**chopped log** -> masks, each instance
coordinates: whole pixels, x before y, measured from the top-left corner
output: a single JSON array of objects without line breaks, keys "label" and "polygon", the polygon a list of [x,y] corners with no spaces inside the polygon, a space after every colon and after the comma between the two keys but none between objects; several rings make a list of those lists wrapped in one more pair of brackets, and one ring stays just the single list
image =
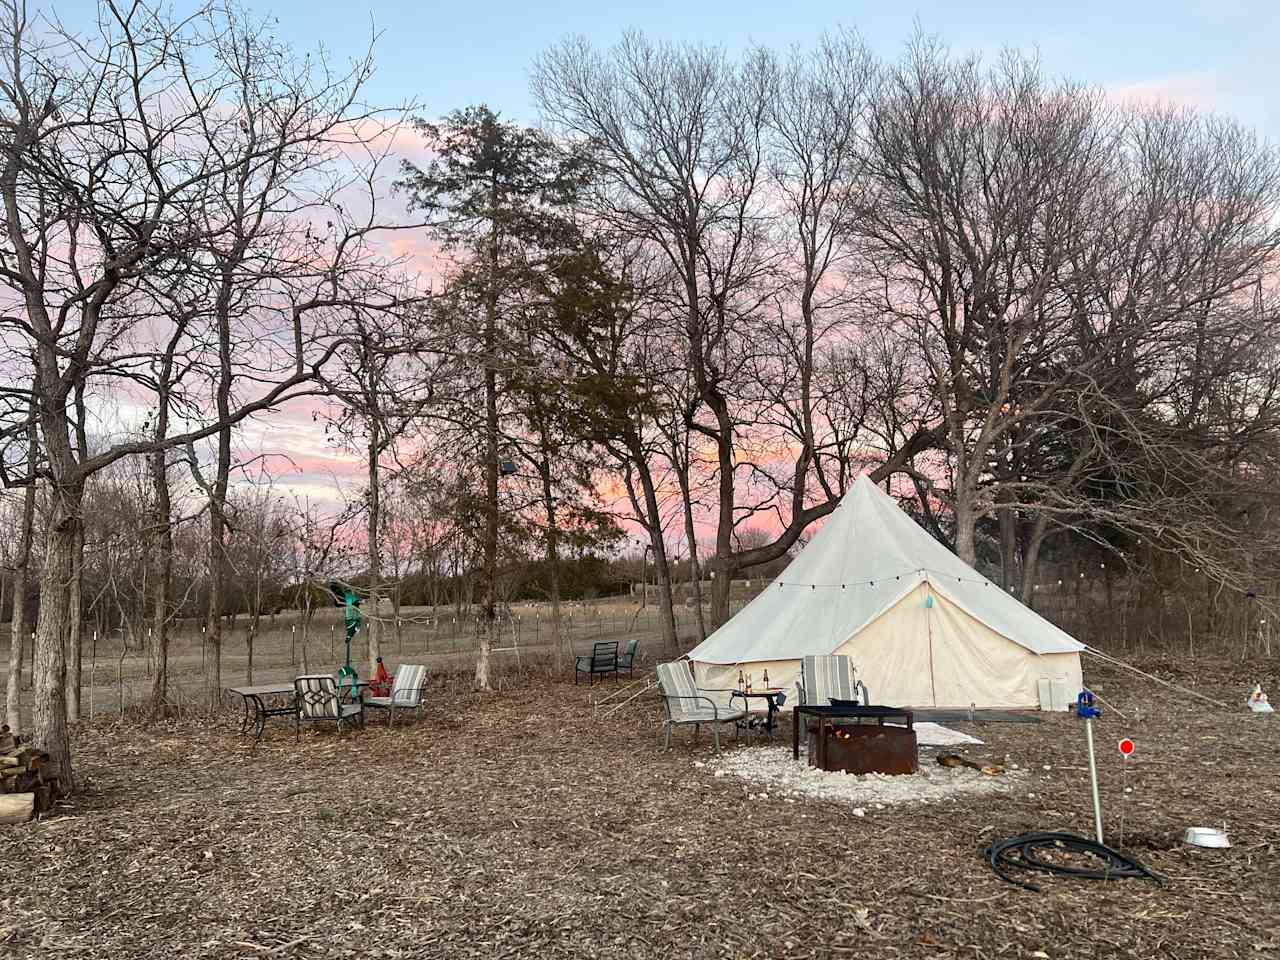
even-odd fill
[{"label": "chopped log", "polygon": [[985,765],[954,754],[940,755],[937,759],[938,764],[947,767],[964,767],[977,770],[988,776],[1000,775],[1004,772],[1003,766],[995,765]]},{"label": "chopped log", "polygon": [[20,762],[19,758],[15,755],[0,755],[0,767],[18,766]]},{"label": "chopped log", "polygon": [[16,757],[20,765],[25,765],[29,768],[35,768],[49,761],[49,754],[37,750],[31,747],[25,747],[18,750],[16,754],[9,754]]},{"label": "chopped log", "polygon": [[8,825],[24,823],[31,819],[34,815],[36,810],[36,794],[31,792],[16,794],[0,795],[0,825]]}]

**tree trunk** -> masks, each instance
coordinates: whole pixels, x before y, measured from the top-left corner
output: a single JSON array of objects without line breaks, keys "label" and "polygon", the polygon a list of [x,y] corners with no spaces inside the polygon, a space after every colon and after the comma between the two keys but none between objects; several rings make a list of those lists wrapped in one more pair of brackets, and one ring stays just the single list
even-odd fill
[{"label": "tree trunk", "polygon": [[692,593],[695,601],[696,623],[699,642],[705,640],[707,635],[706,624],[702,604],[703,600],[694,521],[686,460],[681,466],[677,466],[676,471],[681,493],[686,537],[689,546],[690,578]]},{"label": "tree trunk", "polygon": [[[210,503],[209,584],[209,603],[207,625],[207,641],[212,657],[211,672],[208,677],[208,702],[210,707],[215,707],[220,700],[222,688],[221,677],[221,657],[223,633],[222,609],[224,604],[226,561],[225,548],[225,485],[220,484],[221,494],[216,485]],[[220,432],[219,441],[219,470],[221,474],[224,463],[222,456],[223,438]],[[229,441],[228,437],[226,465],[229,472]]]},{"label": "tree trunk", "polygon": [[713,614],[713,621],[721,625],[728,620],[729,614],[733,571],[722,568],[712,572],[711,597],[711,603]]},{"label": "tree trunk", "polygon": [[380,515],[381,511],[379,453],[380,436],[378,419],[375,414],[369,421],[370,434],[367,452],[368,482],[368,523],[367,527],[369,574],[368,612],[364,615],[368,650],[369,676],[373,677],[380,654],[379,594],[381,577],[381,555],[379,539]]},{"label": "tree trunk", "polygon": [[554,502],[551,493],[549,465],[544,465],[544,497],[547,521],[546,558],[548,569],[548,589],[551,606],[552,636],[556,670],[563,669],[566,654],[562,629],[561,586],[559,562],[559,539],[558,520]]},{"label": "tree trunk", "polygon": [[39,449],[38,414],[37,403],[33,398],[27,425],[28,465],[28,484],[24,490],[22,519],[14,564],[12,612],[10,636],[10,659],[6,695],[6,721],[15,734],[21,729],[20,690],[24,647],[29,630],[26,619],[26,597],[28,589],[29,569],[33,533],[36,490],[35,467]]},{"label": "tree trunk", "polygon": [[625,476],[627,489],[638,516],[643,515],[653,551],[660,598],[660,612],[664,648],[669,656],[676,657],[679,653],[669,561],[666,554],[656,490],[648,464],[638,438],[634,436],[628,441],[631,460],[640,479],[645,509],[640,511],[629,470]]},{"label": "tree trunk", "polygon": [[228,529],[226,510],[231,464],[231,448],[232,430],[229,424],[231,393],[234,376],[232,362],[229,307],[233,278],[224,273],[217,308],[219,369],[215,399],[216,413],[220,421],[227,424],[218,430],[216,472],[210,495],[210,553],[209,557],[210,595],[208,629],[208,640],[213,656],[213,668],[209,686],[209,706],[215,707],[222,697],[221,660],[223,632],[223,609],[225,602],[227,562],[226,551],[226,536]]},{"label": "tree trunk", "polygon": [[[150,699],[152,711],[160,714],[167,702],[167,685],[170,602],[174,548],[172,526],[172,509],[168,475],[168,463],[164,450],[150,454],[150,470],[154,501],[152,521],[156,568],[152,585],[152,626],[156,663]],[[168,351],[161,371],[155,439],[162,440],[167,436],[169,417],[169,389],[172,351]]]},{"label": "tree trunk", "polygon": [[[490,669],[490,647],[495,624],[496,578],[499,520],[498,485],[499,466],[496,356],[497,340],[498,226],[492,222],[489,247],[489,288],[486,294],[485,313],[485,369],[484,373],[486,453],[485,462],[485,477],[486,509],[483,548],[484,589],[483,594],[483,613],[485,629],[481,632],[474,683],[479,690],[491,690]],[[491,183],[490,202],[496,217],[497,201],[496,170]]]},{"label": "tree trunk", "polygon": [[[80,714],[83,581],[85,538],[84,527],[82,521],[78,527],[73,549],[72,572],[69,594],[69,608],[70,627],[67,637],[66,713],[68,723],[78,723]],[[75,429],[77,452],[81,462],[88,458],[87,413],[85,402],[85,383],[82,378],[75,383],[74,402],[76,412]]]},{"label": "tree trunk", "polygon": [[12,610],[10,637],[10,660],[7,680],[6,721],[14,733],[21,731],[20,690],[25,642],[29,630],[26,619],[26,600],[36,491],[35,484],[31,483],[24,491],[23,516],[14,568]]},{"label": "tree trunk", "polygon": [[80,513],[83,487],[80,483],[60,483],[55,480],[51,485],[50,511],[44,572],[41,581],[41,597],[33,662],[34,683],[33,746],[49,754],[54,771],[69,791],[72,781],[71,749],[68,733],[65,695],[66,685],[66,642],[69,631],[70,598],[69,593],[76,543],[82,522]]},{"label": "tree trunk", "polygon": [[730,586],[732,575],[732,537],[734,526],[735,480],[732,443],[732,426],[723,397],[708,395],[708,404],[716,414],[720,427],[717,443],[719,474],[719,501],[716,548],[717,570],[712,586],[711,611],[711,628],[716,630],[729,619]]},{"label": "tree trunk", "polygon": [[69,630],[67,638],[66,708],[68,723],[79,723],[80,716],[83,580],[85,537],[83,522],[78,527],[73,547],[72,576],[69,588]]},{"label": "tree trunk", "polygon": [[958,485],[955,492],[954,516],[956,525],[955,538],[955,551],[958,557],[968,565],[973,566],[976,558],[975,530],[977,517],[970,493]]},{"label": "tree trunk", "polygon": [[1035,583],[1038,572],[1039,553],[1049,530],[1049,519],[1045,514],[1036,517],[1024,550],[1021,590],[1021,601],[1028,606],[1033,606]]},{"label": "tree trunk", "polygon": [[1016,564],[1017,548],[1017,516],[1014,508],[1007,506],[1001,506],[998,512],[1001,554],[1001,586],[1007,593],[1014,584],[1014,569]]}]

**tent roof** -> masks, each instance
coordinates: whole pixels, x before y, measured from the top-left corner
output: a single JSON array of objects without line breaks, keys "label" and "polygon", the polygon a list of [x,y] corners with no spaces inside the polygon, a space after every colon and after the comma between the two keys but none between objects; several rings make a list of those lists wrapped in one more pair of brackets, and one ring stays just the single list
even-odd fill
[{"label": "tent roof", "polygon": [[1083,651],[1084,646],[982,576],[924,530],[866,476],[860,477],[809,543],[773,583],[688,655],[693,661],[731,663],[798,658],[807,655],[830,653],[921,583],[928,582],[932,588],[997,633],[1037,654]]}]

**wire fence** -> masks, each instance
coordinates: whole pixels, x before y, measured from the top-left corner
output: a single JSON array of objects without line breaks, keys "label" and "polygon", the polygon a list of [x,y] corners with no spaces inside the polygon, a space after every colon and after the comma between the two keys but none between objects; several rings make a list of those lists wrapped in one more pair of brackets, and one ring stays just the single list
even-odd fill
[{"label": "wire fence", "polygon": [[[333,673],[347,660],[342,611],[328,608],[317,611],[308,623],[295,610],[263,618],[251,639],[249,622],[242,615],[224,624],[219,658],[204,628],[190,621],[176,623],[169,633],[166,701],[177,713],[208,709],[214,692],[239,685],[285,681],[303,673]],[[380,651],[390,670],[400,661],[422,662],[436,670],[472,670],[486,623],[479,617],[453,608],[403,608],[398,616],[385,603],[376,616],[369,616],[352,642],[351,661],[363,676],[368,670],[368,631],[376,630]],[[86,625],[83,641],[81,716],[87,719],[124,714],[149,702],[160,662],[150,631],[121,629],[97,631]],[[612,601],[568,602],[561,606],[560,651],[564,658],[589,651],[595,641],[641,639],[640,660],[652,662],[664,656],[661,613],[655,605],[624,598]],[[554,618],[549,604],[520,604],[499,618],[492,644],[492,669],[498,677],[532,661],[551,663],[556,652]],[[684,652],[698,642],[697,610],[679,604],[674,609],[679,649]],[[22,681],[24,715],[29,715],[31,682],[29,646]],[[730,609],[736,613],[747,600],[734,597]],[[0,662],[0,677],[6,677],[8,654]]]}]

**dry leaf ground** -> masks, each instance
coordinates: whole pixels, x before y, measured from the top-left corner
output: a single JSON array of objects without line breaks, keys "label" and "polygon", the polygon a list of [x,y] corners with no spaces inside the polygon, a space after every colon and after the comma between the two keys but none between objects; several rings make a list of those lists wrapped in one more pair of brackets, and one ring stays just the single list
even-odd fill
[{"label": "dry leaf ground", "polygon": [[[440,678],[424,719],[387,729],[380,720],[340,739],[331,731],[305,730],[300,745],[281,722],[257,748],[237,736],[231,712],[208,728],[187,720],[149,727],[114,723],[80,731],[76,745],[87,788],[43,822],[0,831],[0,957],[315,957],[1115,957],[1280,957],[1280,807],[1279,718],[1220,711],[1090,664],[1089,679],[1131,719],[1108,712],[1098,725],[1109,839],[1117,841],[1123,811],[1126,848],[1169,879],[1166,885],[1048,881],[1042,895],[1021,891],[996,879],[978,854],[984,841],[1025,831],[1065,827],[1088,834],[1090,807],[1079,721],[1058,715],[1036,725],[956,725],[988,741],[970,756],[1006,756],[1029,773],[1012,793],[854,813],[846,804],[748,800],[748,785],[712,775],[709,737],[693,745],[686,730],[664,754],[654,698],[605,721],[594,720],[589,688],[545,681],[495,694],[452,694],[458,685]],[[1144,666],[1236,704],[1263,664],[1164,662]],[[1173,841],[1185,826],[1225,822],[1235,846],[1225,851],[1192,850]],[[1124,734],[1138,741],[1126,778],[1113,743]]]}]

